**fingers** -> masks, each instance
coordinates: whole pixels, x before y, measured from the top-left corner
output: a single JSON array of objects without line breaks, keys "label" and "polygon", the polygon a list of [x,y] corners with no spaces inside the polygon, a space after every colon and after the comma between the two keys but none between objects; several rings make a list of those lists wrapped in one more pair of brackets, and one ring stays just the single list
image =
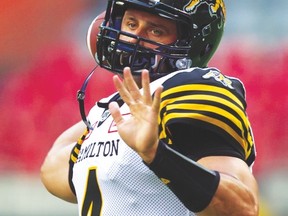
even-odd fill
[{"label": "fingers", "polygon": [[142,81],[143,95],[144,103],[147,104],[152,104],[152,99],[150,91],[150,83],[149,72],[147,70],[143,70],[142,73]]},{"label": "fingers", "polygon": [[113,76],[113,81],[115,86],[124,102],[129,106],[130,106],[131,102],[132,104],[134,100],[131,95],[128,89],[127,88],[117,75]]},{"label": "fingers", "polygon": [[130,68],[126,67],[123,71],[123,82],[116,74],[113,78],[114,84],[124,102],[129,106],[132,104],[138,103],[142,103],[150,106],[153,102],[155,109],[159,108],[160,99],[160,95],[162,91],[162,87],[160,87],[156,90],[155,95],[156,98],[153,100],[151,95],[150,86],[150,79],[148,70],[143,70],[142,73],[141,78],[141,82],[143,90],[143,95],[141,94],[138,86],[134,79],[132,74]]},{"label": "fingers", "polygon": [[154,97],[152,107],[153,111],[157,113],[159,112],[161,99],[161,94],[163,90],[163,86],[159,86],[156,90],[154,94]]},{"label": "fingers", "polygon": [[118,106],[117,102],[111,102],[109,105],[109,110],[116,124],[117,125],[123,121],[123,118],[120,112],[119,106]]},{"label": "fingers", "polygon": [[124,81],[125,86],[131,95],[134,100],[136,101],[141,100],[142,96],[139,90],[139,87],[135,81],[131,72],[130,68],[129,67],[125,67],[123,71]]}]

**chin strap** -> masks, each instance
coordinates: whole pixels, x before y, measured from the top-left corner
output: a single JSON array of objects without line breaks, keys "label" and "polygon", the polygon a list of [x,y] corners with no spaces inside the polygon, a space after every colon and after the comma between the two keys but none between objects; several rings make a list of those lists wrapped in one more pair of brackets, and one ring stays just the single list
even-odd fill
[{"label": "chin strap", "polygon": [[79,105],[79,106],[81,117],[83,121],[89,130],[93,130],[93,128],[89,120],[87,120],[85,112],[84,103],[86,89],[89,81],[92,76],[96,70],[98,66],[97,64],[89,74],[83,83],[80,90],[77,91],[77,98]]}]

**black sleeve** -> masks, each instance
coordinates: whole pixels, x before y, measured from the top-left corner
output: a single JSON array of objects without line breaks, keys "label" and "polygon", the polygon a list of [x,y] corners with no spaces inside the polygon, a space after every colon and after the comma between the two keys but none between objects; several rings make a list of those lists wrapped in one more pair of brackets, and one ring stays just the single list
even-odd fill
[{"label": "black sleeve", "polygon": [[170,146],[184,155],[195,161],[207,156],[230,156],[239,158],[245,161],[245,154],[243,148],[239,145],[234,145],[226,141],[225,138],[219,135],[212,131],[199,127],[183,123],[179,123],[175,124],[172,124],[169,126],[170,136],[173,144]]}]

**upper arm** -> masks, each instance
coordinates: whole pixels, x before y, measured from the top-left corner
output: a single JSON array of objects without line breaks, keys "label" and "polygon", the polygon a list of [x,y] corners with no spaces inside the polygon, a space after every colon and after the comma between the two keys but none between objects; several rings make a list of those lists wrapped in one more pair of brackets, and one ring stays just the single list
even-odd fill
[{"label": "upper arm", "polygon": [[85,129],[85,125],[81,122],[79,122],[61,134],[54,143],[52,147],[48,153],[41,167],[41,179],[43,183],[49,192],[58,197],[64,200],[71,202],[76,202],[76,198],[72,191],[70,187],[68,178],[69,168],[69,160],[71,151],[75,144],[78,138],[81,136]]},{"label": "upper arm", "polygon": [[254,191],[257,192],[257,186],[256,181],[253,175],[251,170],[244,161],[238,158],[233,157],[221,156],[210,156],[208,157],[204,157],[197,161],[199,163],[209,169],[218,171],[220,174],[229,176],[240,181],[241,182],[246,185]]}]

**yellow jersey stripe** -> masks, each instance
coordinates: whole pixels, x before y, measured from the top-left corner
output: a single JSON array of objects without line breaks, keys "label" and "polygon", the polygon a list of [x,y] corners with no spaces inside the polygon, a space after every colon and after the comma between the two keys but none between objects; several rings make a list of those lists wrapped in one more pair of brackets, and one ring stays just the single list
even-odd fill
[{"label": "yellow jersey stripe", "polygon": [[179,86],[169,89],[163,92],[162,91],[161,98],[164,99],[165,97],[169,97],[169,95],[174,95],[172,94],[188,91],[207,91],[217,93],[219,93],[228,97],[233,101],[235,101],[243,110],[244,108],[244,107],[241,101],[232,93],[228,90],[224,88],[205,84],[186,84],[188,85]]}]

